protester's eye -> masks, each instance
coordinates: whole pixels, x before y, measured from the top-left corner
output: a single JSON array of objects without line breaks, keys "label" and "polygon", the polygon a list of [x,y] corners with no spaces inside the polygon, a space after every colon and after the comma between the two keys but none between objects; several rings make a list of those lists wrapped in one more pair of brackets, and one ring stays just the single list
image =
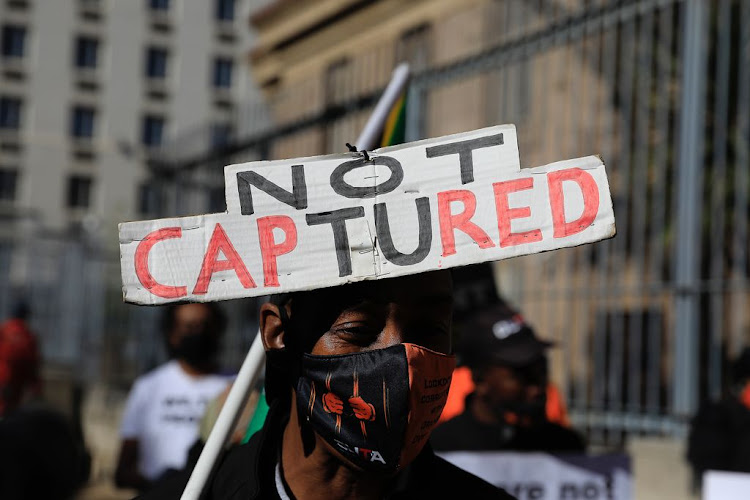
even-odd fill
[{"label": "protester's eye", "polygon": [[331,332],[336,334],[341,339],[347,342],[358,345],[363,346],[369,345],[377,339],[380,333],[381,329],[374,325],[358,323],[346,323],[338,325],[331,329]]}]

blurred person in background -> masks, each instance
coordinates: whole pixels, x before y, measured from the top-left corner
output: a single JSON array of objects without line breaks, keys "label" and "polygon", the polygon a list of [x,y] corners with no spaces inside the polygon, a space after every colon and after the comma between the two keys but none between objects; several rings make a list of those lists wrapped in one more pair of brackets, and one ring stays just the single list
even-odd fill
[{"label": "blurred person in background", "polygon": [[199,437],[199,424],[208,403],[226,388],[231,379],[218,373],[218,357],[221,338],[227,319],[215,303],[183,303],[166,307],[161,327],[171,360],[136,380],[128,398],[120,429],[121,445],[115,476],[116,486],[145,491],[156,482],[185,467],[189,450]]},{"label": "blurred person in background", "polygon": [[28,326],[30,311],[26,302],[17,304],[11,319],[0,325],[0,499],[7,500],[48,499],[70,499],[80,486],[87,480],[90,468],[90,456],[85,448],[80,430],[75,428],[64,415],[45,404],[41,398],[40,366],[41,360],[36,337]]},{"label": "blurred person in background", "polygon": [[718,401],[710,401],[701,406],[691,423],[691,427],[688,439],[687,459],[693,468],[693,485],[696,489],[701,486],[703,473],[708,470],[718,470],[750,473],[750,347],[746,347],[732,364],[730,375],[731,385],[726,395]]},{"label": "blurred person in background", "polygon": [[41,384],[39,374],[40,359],[38,346],[36,337],[29,327],[28,322],[30,311],[28,304],[22,301],[15,306],[11,317],[0,326],[0,416],[12,411],[26,399],[41,395]]},{"label": "blurred person in background", "polygon": [[[476,313],[465,322],[459,351],[464,363],[471,371],[473,390],[466,398],[463,412],[434,429],[432,443],[437,451],[491,451],[526,451],[580,453],[585,452],[585,443],[581,435],[567,426],[565,411],[557,391],[550,388],[546,350],[553,344],[538,338],[519,313],[501,301]],[[555,399],[549,402],[549,393]]]}]

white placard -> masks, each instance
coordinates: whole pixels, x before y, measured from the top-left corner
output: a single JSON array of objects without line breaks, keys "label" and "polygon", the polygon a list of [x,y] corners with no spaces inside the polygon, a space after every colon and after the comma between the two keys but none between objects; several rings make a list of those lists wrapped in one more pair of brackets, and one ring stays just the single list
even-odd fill
[{"label": "white placard", "polygon": [[745,500],[750,498],[750,474],[745,473],[709,470],[705,472],[703,476],[702,489],[702,500]]},{"label": "white placard", "polygon": [[124,299],[130,303],[157,304],[181,300],[210,301],[327,287],[368,279],[380,279],[495,260],[578,245],[611,237],[615,234],[614,216],[605,168],[599,157],[591,156],[521,170],[514,125],[505,125],[380,149],[365,155],[357,153],[231,165],[225,168],[227,213],[124,223],[120,225],[120,248]]},{"label": "white placard", "polygon": [[439,455],[455,465],[505,490],[519,500],[632,500],[633,483],[630,457],[623,454],[589,455],[551,455],[539,453],[455,451],[456,452],[440,452]]}]

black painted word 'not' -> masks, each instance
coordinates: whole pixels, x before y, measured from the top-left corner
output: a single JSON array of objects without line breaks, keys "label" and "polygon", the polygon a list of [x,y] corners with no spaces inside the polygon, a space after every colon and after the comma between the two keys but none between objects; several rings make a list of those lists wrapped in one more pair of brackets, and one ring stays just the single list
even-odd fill
[{"label": "black painted word 'not'", "polygon": [[[402,167],[399,161],[391,157],[385,156],[379,156],[368,159],[361,158],[345,162],[336,167],[331,174],[330,179],[330,185],[336,193],[346,198],[359,199],[372,198],[378,195],[388,193],[394,190],[399,186],[403,179],[404,175]],[[372,186],[353,186],[344,180],[344,176],[349,172],[360,167],[374,165],[381,165],[386,167],[390,170],[391,174],[388,180],[380,184]]]},{"label": "black painted word 'not'", "polygon": [[290,192],[282,188],[276,184],[253,171],[243,172],[237,172],[237,181],[241,210],[241,215],[252,215],[254,212],[251,185],[261,190],[280,201],[298,210],[304,209],[308,207],[307,196],[307,190],[303,165],[291,165],[292,183],[292,191]]},{"label": "black painted word 'not'", "polygon": [[454,154],[458,154],[459,158],[462,184],[470,183],[474,181],[473,160],[473,150],[503,144],[503,133],[482,137],[474,139],[429,147],[425,149],[427,158],[432,158]]}]

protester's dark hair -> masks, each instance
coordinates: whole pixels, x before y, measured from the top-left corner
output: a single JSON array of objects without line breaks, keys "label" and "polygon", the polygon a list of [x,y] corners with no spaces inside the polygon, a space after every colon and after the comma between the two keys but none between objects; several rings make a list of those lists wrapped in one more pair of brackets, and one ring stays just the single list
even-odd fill
[{"label": "protester's dark hair", "polygon": [[227,318],[222,308],[216,302],[177,302],[164,307],[162,316],[160,322],[160,329],[167,353],[170,358],[174,357],[173,347],[169,343],[169,335],[175,327],[176,321],[177,310],[182,306],[190,304],[199,304],[205,306],[209,311],[211,315],[211,330],[215,331],[219,336],[223,335],[227,324]]}]

